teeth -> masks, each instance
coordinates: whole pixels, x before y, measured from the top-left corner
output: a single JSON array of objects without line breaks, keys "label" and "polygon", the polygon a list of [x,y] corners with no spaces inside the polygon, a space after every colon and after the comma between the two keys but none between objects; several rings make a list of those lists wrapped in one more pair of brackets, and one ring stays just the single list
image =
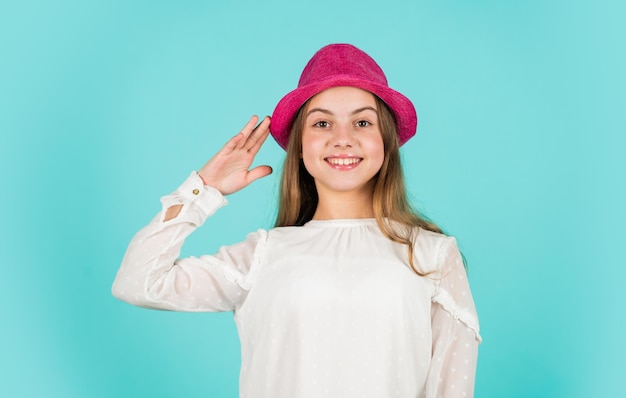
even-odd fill
[{"label": "teeth", "polygon": [[335,165],[350,165],[358,163],[361,160],[358,158],[327,158],[328,162]]}]

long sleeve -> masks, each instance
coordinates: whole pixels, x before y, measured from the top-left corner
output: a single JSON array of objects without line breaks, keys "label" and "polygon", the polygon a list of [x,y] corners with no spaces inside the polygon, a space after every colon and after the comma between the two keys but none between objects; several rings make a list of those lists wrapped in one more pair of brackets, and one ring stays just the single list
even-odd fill
[{"label": "long sleeve", "polygon": [[[146,226],[137,233],[130,243],[112,287],[112,294],[119,299],[135,305],[150,308],[183,311],[232,311],[243,303],[249,289],[247,275],[257,259],[257,252],[264,242],[265,232],[261,230],[251,234],[241,243],[231,246],[220,248],[217,254],[179,259],[180,252],[185,239],[210,216],[227,203],[221,193],[215,189],[204,185],[195,171],[175,192],[162,198],[162,211]],[[166,210],[175,205],[183,205],[177,217],[167,221],[163,221]]]},{"label": "long sleeve", "polygon": [[432,298],[433,302],[431,316],[433,337],[431,367],[429,371],[425,398],[452,398],[473,397],[478,348],[481,341],[478,319],[462,260],[454,238],[446,238],[439,250],[438,260],[441,270],[437,288]]}]

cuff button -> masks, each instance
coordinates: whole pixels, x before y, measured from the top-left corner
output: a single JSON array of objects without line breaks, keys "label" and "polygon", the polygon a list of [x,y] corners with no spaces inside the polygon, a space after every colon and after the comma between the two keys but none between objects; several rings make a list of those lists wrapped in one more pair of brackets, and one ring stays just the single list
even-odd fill
[{"label": "cuff button", "polygon": [[198,195],[200,191],[198,190],[200,189],[193,189],[192,193],[195,195]]}]

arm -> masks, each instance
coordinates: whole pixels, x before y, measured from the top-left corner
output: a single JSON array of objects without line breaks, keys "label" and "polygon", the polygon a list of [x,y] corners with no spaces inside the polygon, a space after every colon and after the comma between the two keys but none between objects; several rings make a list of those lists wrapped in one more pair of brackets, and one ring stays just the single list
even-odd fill
[{"label": "arm", "polygon": [[253,181],[270,173],[270,166],[261,166],[248,170],[257,152],[269,133],[269,118],[265,118],[255,129],[257,118],[253,117],[239,134],[232,138],[198,173],[194,173],[172,194],[162,198],[163,210],[132,239],[113,285],[113,296],[139,306],[172,310],[195,311],[218,311],[231,310],[241,303],[247,292],[246,274],[254,261],[257,246],[264,243],[264,231],[252,234],[243,242],[237,245],[221,248],[217,255],[177,259],[185,238],[198,227],[220,207],[226,204],[223,195],[238,191]]},{"label": "arm", "polygon": [[264,232],[251,233],[244,242],[228,247],[222,247],[216,255],[178,259],[184,240],[211,215],[222,206],[226,204],[224,197],[214,188],[204,186],[196,173],[192,173],[188,179],[172,194],[162,198],[164,210],[173,206],[182,206],[178,216],[168,221],[162,220],[164,212],[159,213],[152,221],[135,235],[128,248],[114,282],[112,290],[114,297],[135,305],[150,308],[184,311],[233,311],[245,298],[247,293],[246,276],[254,261],[257,247],[264,244]]},{"label": "arm", "polygon": [[431,364],[428,376],[426,398],[436,398],[441,397],[450,398],[473,397],[477,360],[478,346],[481,340],[477,315],[460,253],[453,238],[447,238],[440,249],[439,257],[441,266],[441,278],[433,298],[431,316],[433,339]]}]

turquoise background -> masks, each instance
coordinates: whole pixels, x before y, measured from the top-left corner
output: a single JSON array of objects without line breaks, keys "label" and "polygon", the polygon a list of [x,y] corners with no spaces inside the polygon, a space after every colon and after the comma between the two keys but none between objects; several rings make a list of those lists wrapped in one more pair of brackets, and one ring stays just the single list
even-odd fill
[{"label": "turquoise background", "polygon": [[[188,314],[143,310],[114,300],[109,289],[130,238],[160,209],[159,197],[170,192],[245,124],[251,114],[269,115],[280,97],[295,87],[303,65],[318,48],[330,42],[350,42],[364,49],[382,65],[391,84],[413,100],[420,116],[418,135],[403,148],[408,184],[417,206],[457,237],[467,258],[484,341],[480,351],[476,397],[614,397],[624,393],[625,324],[624,267],[626,89],[625,8],[620,2],[566,1],[323,1],[315,2],[255,1],[41,1],[3,2],[0,8],[0,150],[3,261],[0,282],[0,397],[237,397],[239,342],[231,314]],[[279,172],[228,198],[231,203],[188,240],[183,254],[203,254],[242,239],[248,232],[273,224]],[[258,160],[279,170],[283,154],[273,140],[263,147]]]}]

